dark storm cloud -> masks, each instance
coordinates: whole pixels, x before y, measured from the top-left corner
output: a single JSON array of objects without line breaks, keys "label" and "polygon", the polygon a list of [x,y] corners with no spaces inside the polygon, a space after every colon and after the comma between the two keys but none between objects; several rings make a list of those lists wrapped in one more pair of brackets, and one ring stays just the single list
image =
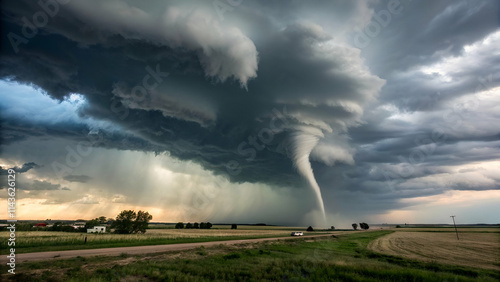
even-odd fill
[{"label": "dark storm cloud", "polygon": [[[377,36],[370,38],[369,45],[362,50],[374,72],[388,81],[379,95],[379,100],[365,115],[366,124],[350,130],[350,137],[359,145],[355,158],[357,168],[346,168],[347,182],[342,184],[352,189],[389,198],[402,198],[435,195],[451,189],[462,190],[485,190],[500,188],[498,180],[486,181],[480,170],[475,174],[467,174],[469,182],[460,180],[464,173],[457,173],[449,167],[468,165],[472,163],[493,161],[498,159],[499,128],[493,120],[498,120],[495,108],[488,105],[496,102],[479,96],[482,92],[492,90],[500,85],[498,45],[499,4],[495,1],[437,1],[424,5],[417,5],[413,2],[406,5],[399,15],[392,14],[392,19]],[[374,13],[381,13],[387,6],[387,1],[381,1],[374,9]],[[447,179],[445,183],[440,183],[438,178]],[[377,17],[371,21],[377,23]]]},{"label": "dark storm cloud", "polygon": [[[269,25],[267,38],[259,43],[259,78],[248,80],[248,91],[240,86],[253,76],[243,65],[240,69],[225,68],[227,53],[215,56],[205,52],[200,56],[199,50],[189,42],[202,40],[199,34],[182,29],[182,22],[178,27],[192,37],[177,42],[163,41],[156,34],[140,36],[134,33],[136,27],[125,27],[122,18],[106,19],[86,14],[86,8],[76,1],[74,5],[60,6],[60,16],[49,22],[44,30],[26,44],[19,45],[19,54],[14,53],[8,41],[3,41],[2,77],[39,86],[56,99],[61,99],[71,93],[84,94],[89,104],[80,114],[108,120],[120,125],[144,142],[138,144],[106,138],[104,142],[108,146],[123,149],[165,151],[178,158],[197,161],[205,167],[218,173],[225,173],[228,161],[235,160],[239,164],[237,173],[229,176],[236,181],[259,181],[289,185],[297,181],[293,167],[280,144],[296,125],[319,127],[326,132],[341,133],[359,121],[361,105],[373,97],[383,81],[369,74],[356,50],[336,42],[319,26],[308,22],[291,23],[284,29]],[[261,129],[269,129],[271,120],[276,119],[274,111],[286,109],[287,126],[271,132],[273,141],[264,146],[260,140],[253,149],[248,137],[256,139]],[[5,8],[11,15],[4,26],[6,35],[10,32],[23,33],[18,21],[19,17],[32,15],[38,8],[32,3],[22,10],[14,4]],[[134,98],[134,87],[142,84],[146,75],[154,76],[151,70],[157,74],[169,73],[161,77],[162,83],[150,91],[144,99]],[[61,129],[48,135],[71,134],[65,138],[85,138],[86,131],[80,129],[67,131],[66,125],[60,125]],[[248,65],[256,54],[237,51],[234,55]],[[233,37],[240,38],[238,31],[231,31],[227,37],[213,39],[224,45],[227,39],[234,45]],[[21,138],[12,125],[4,130],[15,140]],[[252,50],[253,43],[241,38],[241,50]],[[138,29],[148,29],[140,25],[149,22],[139,15],[137,19]],[[177,11],[183,15],[183,7],[167,7],[166,12]],[[210,66],[221,63],[220,69],[212,73]],[[211,20],[207,20],[217,28],[226,29]],[[245,147],[238,149],[242,142],[250,143]],[[232,75],[235,79],[221,84]],[[91,32],[82,32],[91,25]],[[255,151],[255,156],[243,152]],[[210,77],[219,77],[214,82]],[[197,20],[187,17],[186,21]]]},{"label": "dark storm cloud", "polygon": [[[463,66],[456,66],[453,72],[453,83],[440,81],[439,75],[430,73],[426,74],[416,71],[420,67],[437,63],[446,58],[463,56],[466,52],[464,47],[484,39],[488,35],[498,30],[499,24],[500,3],[496,1],[484,0],[465,0],[461,1],[434,1],[430,3],[420,4],[409,1],[400,1],[403,3],[401,12],[397,14],[392,14],[387,22],[383,21],[376,17],[372,18],[370,22],[378,25],[379,31],[376,35],[368,36],[368,46],[361,49],[373,72],[388,81],[380,96],[380,101],[384,103],[391,103],[403,110],[414,111],[427,111],[442,108],[448,100],[476,91],[480,87],[484,89],[492,88],[500,85],[500,77],[498,77],[500,57],[494,53],[495,45],[490,45],[490,51],[485,50],[479,55],[470,60],[464,62]],[[387,11],[389,1],[381,1],[372,8],[376,15]],[[354,32],[351,37],[355,38],[361,34],[370,34],[366,25],[362,31]],[[487,86],[481,84],[488,80]]]},{"label": "dark storm cloud", "polygon": [[41,167],[37,164],[33,162],[23,164],[21,167],[16,166],[11,168],[8,168],[4,169],[4,168],[0,166],[0,189],[3,189],[9,187],[8,184],[8,180],[12,180],[12,178],[8,178],[9,172],[10,169],[14,170],[16,174],[15,176],[20,176],[18,175],[27,172],[32,169]]},{"label": "dark storm cloud", "polygon": [[[11,168],[9,168],[15,170],[16,173],[23,173],[28,171],[31,169],[36,168],[41,166],[33,162],[23,164],[21,167],[16,166]],[[0,175],[6,175],[10,174],[8,172],[9,169],[4,169],[1,167],[0,168]]]},{"label": "dark storm cloud", "polygon": [[67,175],[62,178],[65,180],[71,182],[76,182],[85,183],[92,179],[92,177],[85,175]]},{"label": "dark storm cloud", "polygon": [[22,184],[19,188],[22,190],[32,191],[51,190],[70,190],[66,187],[63,187],[62,188],[60,184],[54,184],[44,180],[40,181],[41,180],[35,180],[31,183],[26,183]]},{"label": "dark storm cloud", "polygon": [[[448,167],[498,159],[498,138],[500,133],[493,103],[479,100],[472,109],[459,99],[472,94],[493,89],[500,85],[500,55],[495,44],[480,42],[498,29],[498,1],[437,1],[426,3],[402,1],[402,13],[392,14],[390,22],[363,48],[353,43],[353,27],[364,28],[363,23],[377,20],[377,13],[387,8],[390,1],[326,1],[304,2],[250,1],[225,14],[222,21],[210,1],[201,1],[195,10],[193,2],[165,1],[134,2],[118,1],[75,1],[59,6],[59,10],[32,38],[13,47],[7,35],[13,33],[21,36],[26,30],[24,17],[31,21],[41,8],[34,0],[3,3],[0,78],[38,87],[51,97],[62,101],[74,92],[83,95],[87,103],[77,111],[80,117],[110,122],[115,128],[93,128],[85,123],[64,122],[44,123],[2,115],[2,139],[6,146],[20,140],[57,137],[75,141],[90,141],[92,146],[113,149],[167,153],[181,160],[191,160],[218,174],[226,174],[233,182],[263,182],[279,186],[304,186],[294,168],[293,135],[302,134],[318,137],[319,142],[311,154],[315,174],[327,198],[337,201],[339,209],[352,209],[354,199],[359,196],[367,209],[380,210],[402,207],[397,199],[435,195],[450,189],[486,190],[499,188],[498,181],[478,181],[478,185],[462,182],[433,184],[431,177],[453,172]],[[86,182],[85,175],[65,175],[67,181]],[[489,41],[500,42],[495,36]]]},{"label": "dark storm cloud", "polygon": [[[400,13],[391,15],[391,19],[386,27],[382,27],[380,32],[370,40],[369,46],[363,49],[375,72],[381,75],[403,71],[416,65],[423,65],[434,62],[443,56],[458,55],[463,51],[463,46],[476,42],[497,29],[500,24],[498,14],[500,10],[500,2],[488,0],[467,0],[457,1],[447,0],[422,3],[401,0],[402,8]],[[374,13],[386,10],[390,1],[378,1],[377,5],[373,6]],[[376,17],[371,20],[377,22]]]}]

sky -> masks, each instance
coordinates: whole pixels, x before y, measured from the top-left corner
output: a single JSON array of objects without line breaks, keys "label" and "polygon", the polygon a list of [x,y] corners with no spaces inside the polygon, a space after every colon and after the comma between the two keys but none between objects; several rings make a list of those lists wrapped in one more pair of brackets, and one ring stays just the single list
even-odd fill
[{"label": "sky", "polygon": [[[391,0],[369,1],[271,1],[225,0],[203,1],[62,0],[34,1],[2,1],[0,71],[0,201],[7,207],[7,169],[16,169],[16,219],[89,219],[99,216],[115,217],[123,209],[148,210],[156,222],[266,223],[271,224],[349,227],[353,222],[384,223],[452,223],[450,216],[455,214],[457,223],[500,223],[500,2],[492,0],[431,1]],[[5,220],[8,216],[6,207],[0,213]]]}]

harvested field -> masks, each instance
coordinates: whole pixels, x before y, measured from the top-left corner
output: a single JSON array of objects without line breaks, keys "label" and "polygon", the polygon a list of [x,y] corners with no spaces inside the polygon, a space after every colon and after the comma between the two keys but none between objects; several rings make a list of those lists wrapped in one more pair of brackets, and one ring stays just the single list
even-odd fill
[{"label": "harvested field", "polygon": [[430,229],[431,232],[422,232],[425,230],[419,230],[418,232],[404,231],[402,232],[398,231],[375,240],[370,243],[368,247],[371,251],[412,259],[465,266],[496,270],[500,270],[500,234],[495,232],[479,233],[459,233],[460,239],[458,241],[454,232],[434,232]]},{"label": "harvested field", "polygon": [[[452,227],[435,227],[429,228],[411,227],[409,228],[397,228],[396,230],[399,232],[455,232],[455,229]],[[458,227],[459,234],[460,233],[500,233],[500,228],[488,227],[484,228],[478,227]]]}]

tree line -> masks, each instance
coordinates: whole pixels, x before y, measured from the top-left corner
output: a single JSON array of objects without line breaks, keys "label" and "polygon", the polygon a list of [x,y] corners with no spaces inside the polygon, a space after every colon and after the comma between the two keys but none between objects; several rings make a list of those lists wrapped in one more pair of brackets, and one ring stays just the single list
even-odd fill
[{"label": "tree line", "polygon": [[189,223],[185,224],[185,226],[183,222],[179,222],[175,225],[175,229],[210,229],[213,225],[209,222],[202,222],[198,224],[197,222],[193,223],[194,224]]},{"label": "tree line", "polygon": [[[369,229],[369,225],[368,224],[363,222],[364,223],[359,223],[359,227],[364,230],[368,230]],[[357,230],[358,226],[358,224],[357,223],[353,223],[352,226],[354,230]]]}]

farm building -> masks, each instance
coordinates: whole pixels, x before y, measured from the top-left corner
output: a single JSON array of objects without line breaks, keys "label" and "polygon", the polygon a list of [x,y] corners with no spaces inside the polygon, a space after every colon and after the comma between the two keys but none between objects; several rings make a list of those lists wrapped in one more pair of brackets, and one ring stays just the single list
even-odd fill
[{"label": "farm building", "polygon": [[45,227],[48,225],[45,223],[36,223],[34,227]]},{"label": "farm building", "polygon": [[94,226],[93,228],[89,229],[87,229],[87,233],[105,233],[106,231],[106,227],[104,226]]}]

